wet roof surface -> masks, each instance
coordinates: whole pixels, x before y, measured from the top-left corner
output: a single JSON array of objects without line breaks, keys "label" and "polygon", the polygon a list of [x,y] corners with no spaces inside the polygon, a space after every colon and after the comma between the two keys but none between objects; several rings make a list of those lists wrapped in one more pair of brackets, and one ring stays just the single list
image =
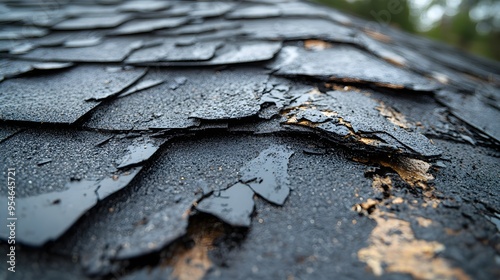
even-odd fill
[{"label": "wet roof surface", "polygon": [[[73,1],[63,4],[27,1],[0,1],[0,150],[3,179],[7,182],[8,168],[16,168],[16,275],[7,273],[7,279],[271,279],[378,279],[492,279],[500,277],[499,249],[500,211],[500,133],[499,120],[500,67],[497,63],[469,55],[449,47],[384,26],[374,31],[364,21],[321,6],[301,1]],[[0,227],[1,248],[8,249],[9,230]],[[8,187],[0,189],[2,207],[8,207]],[[0,219],[5,221],[10,213],[0,210]]]}]

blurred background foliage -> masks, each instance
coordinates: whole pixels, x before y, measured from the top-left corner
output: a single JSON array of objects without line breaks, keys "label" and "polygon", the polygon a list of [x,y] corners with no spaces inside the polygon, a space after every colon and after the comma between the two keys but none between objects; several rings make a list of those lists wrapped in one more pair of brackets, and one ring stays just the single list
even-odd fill
[{"label": "blurred background foliage", "polygon": [[423,35],[430,38],[448,43],[475,54],[500,61],[500,0],[316,0],[316,1],[364,18],[370,20],[377,21],[383,24],[387,23],[412,33]]}]

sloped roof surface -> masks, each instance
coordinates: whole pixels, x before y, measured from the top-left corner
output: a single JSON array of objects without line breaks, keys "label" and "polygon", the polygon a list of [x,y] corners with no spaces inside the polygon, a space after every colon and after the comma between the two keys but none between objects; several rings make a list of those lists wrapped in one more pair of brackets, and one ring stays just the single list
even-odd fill
[{"label": "sloped roof surface", "polygon": [[[6,272],[7,279],[84,279],[88,278],[123,279],[374,279],[380,276],[390,279],[493,279],[499,277],[500,182],[500,112],[500,67],[498,63],[468,55],[450,47],[383,26],[373,30],[367,22],[315,4],[299,1],[123,1],[117,0],[52,2],[3,0],[0,4],[0,145],[2,176],[0,220],[16,217],[16,273]],[[15,209],[6,211],[9,199],[8,181],[15,181]],[[11,231],[0,226],[1,247],[7,249]]]}]

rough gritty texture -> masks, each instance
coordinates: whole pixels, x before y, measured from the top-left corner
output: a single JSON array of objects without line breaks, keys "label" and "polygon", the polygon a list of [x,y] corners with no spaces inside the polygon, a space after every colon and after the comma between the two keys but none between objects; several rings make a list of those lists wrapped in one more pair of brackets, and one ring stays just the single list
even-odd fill
[{"label": "rough gritty texture", "polygon": [[230,69],[219,71],[211,69],[191,71],[186,69],[177,71],[167,70],[156,70],[150,77],[167,79],[164,83],[155,87],[115,100],[97,109],[86,126],[97,128],[121,130],[130,129],[167,128],[184,128],[197,125],[199,119],[208,119],[215,120],[220,119],[241,118],[251,116],[257,113],[260,108],[258,101],[267,81],[267,75],[262,71],[250,68]]},{"label": "rough gritty texture", "polygon": [[[499,135],[500,65],[382,25],[377,32],[365,28],[367,22],[330,9],[301,1],[98,1],[4,1],[0,9],[0,154],[2,171],[1,206],[16,200],[16,275],[2,269],[0,278],[13,279],[360,279],[500,279]],[[0,227],[1,251],[8,251],[8,227]],[[10,213],[1,209],[0,219],[5,221]],[[15,200],[7,194],[14,189]],[[15,180],[15,188],[6,187]]]},{"label": "rough gritty texture", "polygon": [[6,80],[0,84],[0,118],[4,120],[55,123],[73,123],[101,102],[92,100],[101,99],[115,95],[141,77],[144,73],[144,69],[118,69],[112,71],[103,65],[98,66],[78,66],[65,71],[45,74],[27,78],[22,77]]}]

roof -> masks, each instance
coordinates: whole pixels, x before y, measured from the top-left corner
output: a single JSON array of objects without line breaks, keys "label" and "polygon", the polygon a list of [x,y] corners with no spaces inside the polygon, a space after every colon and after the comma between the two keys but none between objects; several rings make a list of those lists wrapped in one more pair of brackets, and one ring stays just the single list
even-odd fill
[{"label": "roof", "polygon": [[470,55],[447,46],[380,25],[374,31],[373,24],[325,7],[303,1],[70,1],[64,4],[24,0],[0,3],[0,149],[2,170],[1,207],[7,208],[10,199],[16,206],[0,213],[0,221],[15,221],[15,238],[6,226],[0,228],[1,246],[10,252],[9,239],[15,239],[16,273],[6,272],[7,278],[26,279],[146,278],[209,279],[285,278],[290,279],[374,279],[380,275],[392,279],[493,279],[500,275],[498,231],[500,227],[499,165],[500,117],[500,64]]}]

